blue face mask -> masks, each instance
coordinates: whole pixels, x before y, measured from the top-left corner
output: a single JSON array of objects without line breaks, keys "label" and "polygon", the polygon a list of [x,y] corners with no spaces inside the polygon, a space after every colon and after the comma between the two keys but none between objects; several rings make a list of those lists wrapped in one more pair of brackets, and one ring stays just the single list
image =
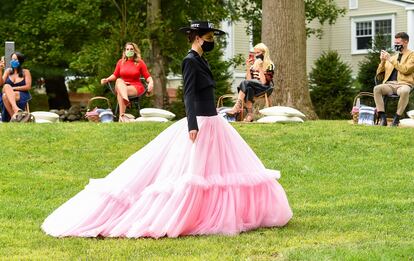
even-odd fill
[{"label": "blue face mask", "polygon": [[13,69],[18,68],[20,65],[19,61],[17,60],[11,60],[10,64]]}]

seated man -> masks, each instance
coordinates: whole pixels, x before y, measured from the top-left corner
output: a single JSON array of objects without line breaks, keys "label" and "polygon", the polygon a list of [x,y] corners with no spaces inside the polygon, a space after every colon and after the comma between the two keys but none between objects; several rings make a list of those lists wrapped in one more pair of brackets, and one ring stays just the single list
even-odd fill
[{"label": "seated man", "polygon": [[[10,118],[14,119],[19,122],[19,116],[25,107],[27,103],[31,98],[29,91],[31,87],[32,78],[29,70],[21,68],[24,61],[24,55],[18,52],[16,52],[11,55],[11,60],[10,62],[11,68],[6,69],[3,75],[0,79],[0,86],[3,85],[2,93],[1,91],[0,96],[0,101],[2,121],[6,122],[10,121]],[[0,73],[2,73],[4,66],[5,68],[4,59],[0,62]]]},{"label": "seated man", "polygon": [[404,112],[409,100],[409,94],[414,85],[414,52],[408,49],[409,36],[404,32],[400,32],[395,35],[394,44],[397,53],[392,56],[382,49],[380,57],[381,61],[377,69],[377,75],[384,74],[383,83],[374,87],[374,97],[381,126],[387,126],[387,120],[384,105],[383,96],[395,93],[400,96],[397,111],[392,122],[392,126],[398,126],[400,118]]}]

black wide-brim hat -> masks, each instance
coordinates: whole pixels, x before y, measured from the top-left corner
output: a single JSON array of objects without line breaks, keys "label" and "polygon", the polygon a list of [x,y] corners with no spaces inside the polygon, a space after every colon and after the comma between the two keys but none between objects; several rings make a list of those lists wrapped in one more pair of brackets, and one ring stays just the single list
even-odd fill
[{"label": "black wide-brim hat", "polygon": [[221,35],[225,34],[225,32],[221,30],[214,28],[213,29],[213,24],[207,21],[191,21],[191,23],[189,27],[183,27],[179,29],[182,32],[187,34],[191,32],[192,31],[199,31],[206,32],[206,33],[211,31],[215,34],[213,35]]}]

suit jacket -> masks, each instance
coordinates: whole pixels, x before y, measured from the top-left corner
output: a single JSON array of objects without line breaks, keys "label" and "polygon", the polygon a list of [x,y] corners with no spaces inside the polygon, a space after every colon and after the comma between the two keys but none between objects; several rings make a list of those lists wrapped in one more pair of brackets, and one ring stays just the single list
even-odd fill
[{"label": "suit jacket", "polygon": [[215,82],[213,76],[207,61],[194,50],[190,50],[188,54],[184,59],[182,63],[182,72],[184,84],[184,100],[187,117],[189,131],[192,130],[198,130],[198,126],[196,116],[210,116],[217,115],[217,111],[215,105],[215,94],[214,96]]},{"label": "suit jacket", "polygon": [[399,63],[397,59],[399,54],[397,53],[391,57],[391,62],[387,61],[380,63],[377,69],[377,75],[384,73],[384,78],[383,83],[387,82],[391,75],[394,68],[398,71],[397,79],[398,83],[411,85],[412,87],[414,84],[414,51],[408,51],[401,57],[401,61]]}]

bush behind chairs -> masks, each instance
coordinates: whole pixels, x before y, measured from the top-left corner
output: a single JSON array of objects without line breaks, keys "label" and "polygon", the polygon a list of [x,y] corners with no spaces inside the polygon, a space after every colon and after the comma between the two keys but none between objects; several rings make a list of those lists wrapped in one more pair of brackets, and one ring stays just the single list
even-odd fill
[{"label": "bush behind chairs", "polygon": [[311,98],[315,109],[315,111],[320,119],[348,119],[351,109],[356,90],[352,88],[353,79],[351,75],[352,71],[349,65],[341,61],[337,51],[329,51],[322,54],[315,63],[315,65],[309,75],[310,91]]}]

